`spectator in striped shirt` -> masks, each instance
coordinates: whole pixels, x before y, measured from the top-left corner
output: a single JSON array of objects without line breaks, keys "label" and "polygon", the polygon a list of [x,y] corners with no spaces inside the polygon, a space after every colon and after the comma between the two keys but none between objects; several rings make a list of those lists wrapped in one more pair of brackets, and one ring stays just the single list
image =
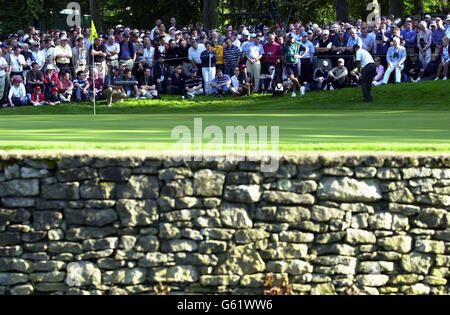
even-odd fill
[{"label": "spectator in striped shirt", "polygon": [[216,77],[212,80],[211,85],[213,94],[217,96],[218,97],[220,97],[227,94],[230,89],[231,81],[231,79],[229,75],[225,74],[220,70],[218,70],[217,73]]},{"label": "spectator in striped shirt", "polygon": [[223,54],[225,66],[225,72],[226,74],[231,76],[233,73],[235,68],[239,65],[241,57],[241,53],[239,48],[232,44],[232,43],[231,39],[226,39],[225,41],[225,45]]},{"label": "spectator in striped shirt", "polygon": [[191,68],[190,72],[190,76],[185,80],[185,85],[186,93],[187,97],[191,99],[198,95],[200,95],[204,94],[203,86],[202,83],[202,79],[198,74],[197,70],[195,68]]}]

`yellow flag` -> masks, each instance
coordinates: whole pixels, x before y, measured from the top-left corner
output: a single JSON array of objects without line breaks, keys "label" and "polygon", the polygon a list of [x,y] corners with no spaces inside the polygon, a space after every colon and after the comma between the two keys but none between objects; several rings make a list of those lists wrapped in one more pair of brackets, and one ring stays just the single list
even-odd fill
[{"label": "yellow flag", "polygon": [[98,38],[98,36],[95,25],[93,19],[91,22],[91,28],[90,43],[93,43],[96,38]]}]

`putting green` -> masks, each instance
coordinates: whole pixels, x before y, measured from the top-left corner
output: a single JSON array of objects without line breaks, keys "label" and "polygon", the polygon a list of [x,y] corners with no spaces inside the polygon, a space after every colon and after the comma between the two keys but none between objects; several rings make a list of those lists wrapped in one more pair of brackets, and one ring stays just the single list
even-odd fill
[{"label": "putting green", "polygon": [[[178,98],[169,97],[161,101],[140,101],[117,104],[110,110],[100,103],[97,116],[91,116],[92,104],[71,104],[53,108],[21,108],[0,110],[0,150],[25,149],[122,149],[170,150],[177,139],[171,138],[173,127],[187,126],[194,135],[194,118],[202,118],[203,131],[209,126],[219,126],[225,136],[227,126],[243,126],[268,127],[279,126],[279,146],[281,151],[391,151],[395,152],[424,151],[450,152],[450,115],[448,108],[450,101],[447,82],[415,84],[408,84],[378,88],[374,90],[375,103],[367,104],[349,100],[360,98],[360,89],[349,89],[335,92],[311,93],[302,98],[292,99],[287,97],[279,99],[257,96],[253,98],[225,99],[199,98],[194,101],[182,101]],[[204,139],[206,150],[217,148],[206,144],[211,139]]]}]

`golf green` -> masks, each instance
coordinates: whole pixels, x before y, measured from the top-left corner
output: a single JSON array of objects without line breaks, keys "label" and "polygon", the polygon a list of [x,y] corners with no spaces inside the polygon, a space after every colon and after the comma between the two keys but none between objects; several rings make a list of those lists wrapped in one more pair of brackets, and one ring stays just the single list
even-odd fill
[{"label": "golf green", "polygon": [[[269,96],[257,96],[253,98],[226,99],[200,98],[193,101],[183,101],[173,96],[161,101],[136,101],[117,104],[111,109],[106,108],[101,102],[98,106],[98,116],[92,116],[92,104],[75,104],[63,105],[56,108],[19,108],[0,110],[0,150],[25,149],[115,149],[170,150],[177,139],[172,138],[172,132],[176,126],[186,126],[194,136],[194,119],[202,118],[202,134],[208,126],[217,126],[223,131],[224,143],[227,126],[257,127],[267,126],[269,143],[271,139],[271,127],[279,126],[279,147],[281,151],[390,151],[397,152],[450,151],[450,116],[448,108],[450,101],[448,82],[413,84],[381,87],[374,90],[375,103],[367,104],[359,102],[360,90],[356,89],[309,94],[302,98],[292,99],[287,97],[275,99]],[[212,139],[204,138],[204,150],[214,149],[207,143]]]}]

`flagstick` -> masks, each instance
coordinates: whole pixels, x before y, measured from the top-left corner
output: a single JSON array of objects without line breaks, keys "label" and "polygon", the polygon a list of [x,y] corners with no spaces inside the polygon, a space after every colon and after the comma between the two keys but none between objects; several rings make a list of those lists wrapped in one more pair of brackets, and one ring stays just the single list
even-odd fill
[{"label": "flagstick", "polygon": [[[96,88],[95,84],[94,69],[95,65],[94,61],[94,56],[92,56],[93,63],[92,72],[93,91],[94,95],[94,116],[96,116]],[[93,45],[95,44],[93,42],[91,48],[93,54],[94,49]]]}]

